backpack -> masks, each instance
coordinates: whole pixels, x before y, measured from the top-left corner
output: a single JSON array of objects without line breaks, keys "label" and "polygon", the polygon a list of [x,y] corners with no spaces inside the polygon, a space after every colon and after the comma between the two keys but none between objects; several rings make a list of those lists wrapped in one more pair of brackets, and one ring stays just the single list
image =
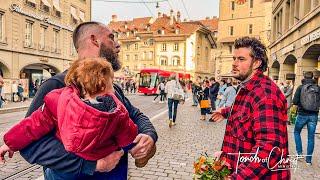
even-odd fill
[{"label": "backpack", "polygon": [[172,99],[182,101],[184,101],[184,92],[181,86],[176,81],[175,86],[173,90]]},{"label": "backpack", "polygon": [[319,110],[320,96],[320,91],[319,86],[318,86],[315,84],[307,84],[302,86],[300,98],[300,102],[303,108],[304,109],[310,111],[317,111]]}]

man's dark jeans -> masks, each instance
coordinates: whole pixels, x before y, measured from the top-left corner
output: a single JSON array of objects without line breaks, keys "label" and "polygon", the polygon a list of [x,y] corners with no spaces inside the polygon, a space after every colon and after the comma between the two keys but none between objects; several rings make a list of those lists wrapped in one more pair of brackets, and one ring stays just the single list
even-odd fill
[{"label": "man's dark jeans", "polygon": [[[168,111],[169,115],[169,119],[172,120],[174,121],[172,122],[175,122],[177,113],[177,109],[179,102],[178,100],[174,100],[170,98],[168,98],[168,106],[169,110]],[[173,107],[173,112],[172,110]]]},{"label": "man's dark jeans", "polygon": [[298,114],[297,117],[295,124],[294,132],[294,136],[296,145],[296,150],[299,155],[302,154],[302,148],[301,135],[300,135],[302,128],[306,125],[307,125],[308,135],[307,134],[308,139],[307,146],[307,154],[306,161],[307,163],[311,163],[313,151],[314,151],[314,144],[316,125],[317,127],[318,116],[317,114],[309,115],[302,115]]},{"label": "man's dark jeans", "polygon": [[128,159],[126,158],[121,158],[121,159],[118,165],[110,172],[103,172],[105,173],[95,172],[93,176],[82,174],[78,174],[64,173],[58,172],[49,168],[45,169],[44,174],[45,180],[127,180],[128,164]]}]

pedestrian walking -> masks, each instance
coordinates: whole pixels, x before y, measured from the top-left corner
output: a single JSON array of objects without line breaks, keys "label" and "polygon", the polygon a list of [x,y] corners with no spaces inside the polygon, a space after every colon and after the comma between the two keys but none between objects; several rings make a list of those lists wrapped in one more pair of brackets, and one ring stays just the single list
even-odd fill
[{"label": "pedestrian walking", "polygon": [[[109,176],[115,176],[119,180],[127,179],[128,167],[128,152],[124,153],[120,151],[116,151],[107,156],[96,161],[89,161],[66,151],[62,143],[51,133],[21,150],[20,153],[29,163],[35,163],[47,167],[44,172],[45,178],[51,180],[57,172],[65,174],[75,173],[82,174],[92,175],[97,178],[105,179]],[[120,62],[118,58],[118,54],[120,50],[120,46],[116,40],[111,30],[102,23],[94,22],[85,22],[78,25],[73,32],[73,39],[74,45],[78,53],[78,59],[84,59],[90,57],[100,57],[104,58],[111,63],[113,71],[117,71],[121,69]],[[130,153],[134,159],[140,159],[148,156],[153,148],[157,139],[157,134],[153,126],[148,117],[143,114],[140,110],[133,106],[125,96],[121,88],[113,83],[114,94],[127,109],[129,116],[138,127],[139,133],[134,141],[137,145],[131,149]],[[65,77],[68,71],[67,70],[50,78],[43,83],[32,102],[26,116],[27,117],[42,106],[44,101],[44,97],[52,90],[62,88],[66,86],[64,82]],[[78,105],[74,108],[78,109]]]},{"label": "pedestrian walking", "polygon": [[[290,168],[282,168],[290,166],[287,161],[281,161],[289,156],[288,148],[287,117],[287,110],[286,100],[283,94],[276,84],[268,77],[262,73],[266,71],[268,62],[267,55],[267,49],[258,39],[251,37],[244,37],[236,40],[234,44],[232,71],[233,77],[241,82],[235,101],[232,107],[228,107],[220,109],[213,113],[212,118],[215,121],[221,121],[227,117],[226,130],[222,147],[222,156],[231,166],[231,174],[229,179],[277,179],[290,180]],[[262,160],[267,158],[267,161],[238,161],[245,156],[245,153],[252,153],[251,158],[255,156]]]},{"label": "pedestrian walking", "polygon": [[197,106],[199,102],[198,101],[198,93],[201,89],[200,82],[201,82],[201,78],[199,75],[196,80],[192,85],[192,92],[193,98],[193,102],[192,106]]},{"label": "pedestrian walking", "polygon": [[227,87],[226,82],[226,80],[222,79],[220,82],[219,90],[218,93],[216,102],[216,106],[220,108],[220,106],[219,106],[222,99],[223,95],[224,92]]},{"label": "pedestrian walking", "polygon": [[302,155],[303,151],[301,137],[300,133],[302,129],[306,124],[308,132],[307,139],[308,137],[307,148],[307,155],[305,160],[307,165],[312,165],[312,155],[314,150],[315,134],[318,118],[320,98],[320,89],[313,79],[313,72],[304,72],[304,78],[302,81],[302,85],[299,86],[296,91],[293,100],[293,104],[298,106],[297,115],[294,130],[294,136],[296,147],[296,151],[298,155]]},{"label": "pedestrian walking", "polygon": [[167,92],[168,104],[168,108],[169,124],[170,129],[171,127],[176,125],[177,111],[178,105],[180,100],[183,100],[183,90],[178,80],[178,79],[177,75],[174,74],[170,76],[169,80],[166,84],[165,89],[166,94]]},{"label": "pedestrian walking", "polygon": [[226,88],[221,96],[220,105],[219,103],[219,108],[226,107],[231,107],[235,99],[236,95],[236,89],[232,84],[232,80],[230,79],[228,79],[226,84]]},{"label": "pedestrian walking", "polygon": [[18,88],[17,94],[19,98],[19,102],[25,101],[24,100],[23,94],[24,90],[23,87],[21,83],[19,83],[17,88]]},{"label": "pedestrian walking", "polygon": [[206,119],[206,115],[209,111],[210,106],[209,95],[209,82],[208,80],[204,80],[203,86],[201,91],[198,92],[198,100],[200,103],[200,107],[201,115],[200,120],[201,120],[205,121]]},{"label": "pedestrian walking", "polygon": [[2,70],[0,68],[0,108],[4,107],[3,106],[4,101],[1,99],[3,99],[2,96],[2,89],[4,85],[3,74]]},{"label": "pedestrian walking", "polygon": [[209,94],[211,105],[211,112],[216,110],[216,106],[215,103],[217,99],[219,88],[219,83],[217,82],[216,81],[214,77],[211,77],[210,79],[210,83]]},{"label": "pedestrian walking", "polygon": [[18,92],[18,85],[15,80],[12,82],[11,88],[12,96],[12,102],[16,102],[16,96]]}]

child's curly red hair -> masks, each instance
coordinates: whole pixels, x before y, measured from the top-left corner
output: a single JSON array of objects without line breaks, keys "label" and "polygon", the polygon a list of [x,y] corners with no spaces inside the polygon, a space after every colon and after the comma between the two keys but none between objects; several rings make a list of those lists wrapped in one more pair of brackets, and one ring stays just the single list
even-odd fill
[{"label": "child's curly red hair", "polygon": [[112,66],[106,59],[100,58],[87,58],[85,59],[81,59],[74,61],[69,69],[67,74],[65,78],[65,82],[67,86],[71,85],[75,85],[80,91],[80,95],[83,96],[87,94],[90,95],[95,95],[105,91],[112,86],[112,80],[114,76]]}]

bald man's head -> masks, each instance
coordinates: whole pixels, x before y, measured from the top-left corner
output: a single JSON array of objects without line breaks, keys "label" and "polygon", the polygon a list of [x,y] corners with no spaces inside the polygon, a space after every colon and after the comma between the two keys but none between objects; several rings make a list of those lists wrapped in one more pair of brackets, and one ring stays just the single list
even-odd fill
[{"label": "bald man's head", "polygon": [[73,42],[76,49],[78,51],[80,43],[81,44],[82,44],[81,42],[87,38],[92,34],[97,36],[106,26],[105,27],[102,23],[91,21],[93,22],[85,22],[78,25],[75,29],[73,33]]}]

